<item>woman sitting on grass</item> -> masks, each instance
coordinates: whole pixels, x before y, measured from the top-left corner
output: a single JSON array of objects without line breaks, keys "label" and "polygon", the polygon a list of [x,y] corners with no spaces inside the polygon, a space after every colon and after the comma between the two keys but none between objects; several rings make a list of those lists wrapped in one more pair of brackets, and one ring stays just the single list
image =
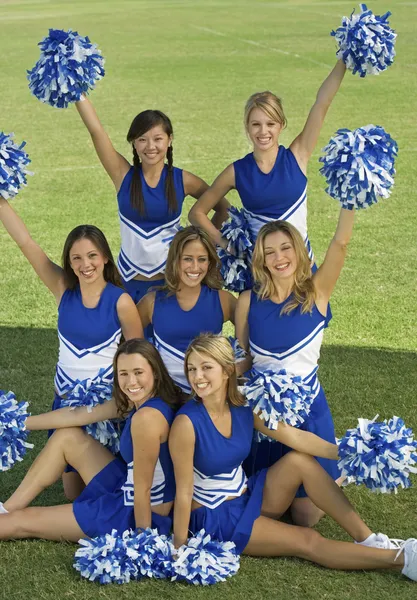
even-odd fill
[{"label": "woman sitting on grass", "polygon": [[191,389],[184,374],[184,358],[187,347],[194,338],[202,332],[221,333],[223,324],[228,321],[234,322],[236,299],[230,292],[221,289],[222,281],[219,271],[219,262],[215,248],[208,235],[202,230],[190,225],[177,233],[171,243],[168,255],[165,274],[165,285],[163,289],[148,293],[138,304],[139,313],[144,327],[151,323],[154,329],[155,344],[159,351],[172,378],[185,392],[190,393]]},{"label": "woman sitting on grass", "polygon": [[[183,397],[181,390],[173,383],[156,349],[148,341],[133,339],[122,343],[114,357],[114,398],[88,412],[86,407],[73,409],[66,408],[27,418],[27,429],[34,430],[52,428],[57,429],[34,462],[19,487],[5,503],[0,505],[0,517],[0,539],[35,538],[76,541],[85,536],[94,537],[116,530],[121,534],[127,529],[157,527],[160,533],[168,534],[171,527],[170,513],[175,493],[175,482],[167,442],[170,426]],[[48,507],[27,507],[38,494],[57,480],[68,463],[76,469],[87,486],[73,504]],[[116,458],[98,442],[85,433],[80,427],[101,419],[113,419],[118,417],[125,419],[120,445],[121,458]]]},{"label": "woman sitting on grass", "polygon": [[[54,295],[58,308],[58,322],[59,354],[54,383],[55,387],[54,409],[62,406],[81,380],[84,384],[93,381],[107,386],[110,397],[113,377],[113,358],[122,335],[126,339],[143,337],[143,329],[133,301],[122,287],[109,245],[104,235],[97,227],[90,225],[81,225],[72,230],[65,241],[62,258],[62,268],[51,261],[45,253],[31,237],[25,225],[6,200],[0,197],[0,220],[11,237],[19,247],[41,280]],[[83,487],[80,477],[73,471],[64,473],[63,478],[65,494],[71,500],[77,497]],[[98,437],[112,443],[117,435],[111,422],[98,425]]]},{"label": "woman sitting on grass", "polygon": [[[181,408],[171,428],[169,446],[174,465],[176,488],[174,511],[174,545],[179,547],[186,542],[189,530],[196,532],[203,528],[216,540],[234,542],[238,553],[254,556],[295,556],[332,569],[397,569],[412,580],[417,580],[417,540],[410,539],[402,545],[404,554],[398,551],[398,542],[389,540],[386,535],[373,533],[357,514],[339,487],[310,454],[333,458],[337,458],[337,447],[311,434],[281,423],[275,431],[268,429],[260,418],[254,414],[237,388],[235,362],[231,346],[225,338],[204,334],[192,342],[186,353],[185,366],[189,382],[196,396]],[[356,543],[328,540],[312,529],[287,524],[277,520],[290,506],[300,485],[304,486],[313,502],[341,525]],[[268,469],[264,469],[247,479],[242,468],[242,462],[249,452],[254,429],[292,447],[297,451],[290,452]]]}]

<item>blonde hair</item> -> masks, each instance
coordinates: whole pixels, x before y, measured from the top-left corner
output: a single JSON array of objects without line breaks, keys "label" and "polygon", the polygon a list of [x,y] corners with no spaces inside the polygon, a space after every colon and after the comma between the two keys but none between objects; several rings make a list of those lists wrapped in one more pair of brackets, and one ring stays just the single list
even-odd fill
[{"label": "blonde hair", "polygon": [[207,333],[203,333],[194,339],[187,348],[184,361],[184,369],[187,380],[189,383],[188,364],[189,358],[192,352],[209,356],[220,365],[228,376],[226,394],[227,402],[234,406],[242,406],[246,405],[246,401],[243,395],[238,391],[235,358],[230,342],[224,336]]},{"label": "blonde hair", "polygon": [[214,244],[206,232],[199,228],[194,226],[189,226],[177,232],[170,244],[165,271],[165,282],[164,289],[171,294],[175,294],[178,290],[180,283],[180,261],[186,244],[192,241],[199,241],[207,251],[208,255],[209,265],[207,273],[202,282],[210,288],[220,290],[224,284],[220,272],[220,262]]},{"label": "blonde hair", "polygon": [[252,269],[256,292],[259,298],[264,299],[269,299],[275,294],[275,287],[270,273],[265,265],[265,250],[264,252],[265,239],[269,234],[281,232],[289,237],[294,249],[297,262],[296,269],[294,275],[294,284],[291,296],[281,309],[281,314],[288,314],[300,305],[302,306],[301,311],[303,313],[311,312],[315,303],[316,295],[311,272],[311,264],[305,244],[299,231],[292,225],[285,221],[279,220],[268,223],[260,229],[256,242],[252,260]]},{"label": "blonde hair", "polygon": [[246,130],[248,129],[250,114],[254,108],[259,108],[265,113],[274,121],[279,123],[284,128],[286,127],[287,123],[283,108],[281,99],[270,91],[266,91],[262,92],[258,92],[254,94],[247,100],[244,111],[244,123]]}]

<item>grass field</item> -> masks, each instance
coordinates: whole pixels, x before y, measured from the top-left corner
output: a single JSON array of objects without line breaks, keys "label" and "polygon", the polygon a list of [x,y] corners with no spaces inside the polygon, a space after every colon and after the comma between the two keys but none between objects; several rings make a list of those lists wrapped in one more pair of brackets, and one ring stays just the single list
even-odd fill
[{"label": "grass field", "polygon": [[[228,163],[250,151],[242,127],[243,105],[248,96],[256,90],[270,89],[283,97],[289,124],[281,142],[289,144],[302,127],[318,87],[334,63],[334,41],[328,34],[356,4],[352,1],[159,0],[75,1],[0,1],[1,112],[0,131],[15,132],[17,141],[25,138],[35,174],[14,204],[35,238],[55,261],[59,262],[64,239],[73,226],[87,222],[102,227],[116,254],[119,246],[117,211],[112,185],[99,164],[90,141],[73,107],[63,112],[38,103],[29,93],[24,72],[38,60],[37,44],[49,27],[78,30],[98,44],[106,58],[106,76],[91,97],[116,147],[128,156],[130,152],[125,136],[132,117],[145,108],[158,108],[171,116],[175,129],[174,163],[211,181]],[[416,391],[415,264],[415,205],[417,142],[415,119],[417,2],[385,1],[369,3],[375,13],[394,12],[391,22],[398,32],[397,57],[393,67],[381,76],[362,80],[348,73],[327,117],[309,173],[309,233],[317,258],[321,260],[336,224],[338,204],[325,194],[318,163],[319,150],[338,127],[353,128],[370,123],[382,125],[399,144],[396,183],[391,199],[358,216],[346,266],[333,296],[333,321],[325,336],[320,373],[340,436],[359,417],[401,415],[417,432]],[[72,568],[74,545],[31,541],[0,544],[0,599],[105,598],[222,598],[339,599],[373,598],[411,600],[417,595],[417,585],[393,573],[333,573],[295,559],[242,559],[240,574],[228,582],[209,589],[152,581],[124,586],[101,587],[81,580]],[[4,231],[0,230],[0,388],[13,390],[18,398],[30,400],[34,414],[49,408],[53,395],[53,374],[57,355],[56,310],[53,300]],[[417,536],[417,493],[415,488],[393,496],[375,496],[366,490],[348,487],[346,493],[372,528],[398,538]],[[35,451],[20,466],[0,476],[0,499],[6,499],[27,469]],[[40,496],[36,504],[51,504],[64,502],[60,483]],[[325,517],[317,529],[328,537],[348,539],[338,526]],[[47,436],[41,432],[32,436],[39,451]]]}]

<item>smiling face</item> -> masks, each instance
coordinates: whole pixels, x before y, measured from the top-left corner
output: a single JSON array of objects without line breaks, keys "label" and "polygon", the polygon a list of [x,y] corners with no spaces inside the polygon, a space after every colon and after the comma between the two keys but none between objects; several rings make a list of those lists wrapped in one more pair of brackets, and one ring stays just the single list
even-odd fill
[{"label": "smiling face", "polygon": [[203,400],[221,394],[226,395],[228,376],[222,366],[209,355],[192,351],[188,357],[187,364],[188,379],[191,386],[196,395]]},{"label": "smiling face", "polygon": [[89,283],[95,282],[102,277],[103,279],[104,267],[108,260],[100,251],[92,241],[87,238],[81,238],[73,243],[69,252],[69,257],[70,265],[74,273],[78,278],[80,282]]},{"label": "smiling face", "polygon": [[179,262],[179,276],[181,283],[188,287],[194,288],[200,286],[208,271],[209,267],[209,257],[208,252],[204,245],[198,240],[193,240],[185,243]]},{"label": "smiling face", "polygon": [[264,265],[274,279],[285,279],[294,276],[297,266],[297,258],[293,243],[290,237],[282,231],[277,231],[266,235],[264,242]]},{"label": "smiling face", "polygon": [[247,133],[255,149],[265,151],[278,146],[278,141],[279,135],[283,127],[280,123],[273,119],[265,112],[260,108],[256,107],[251,110],[247,124]]},{"label": "smiling face", "polygon": [[162,125],[157,125],[141,135],[133,141],[133,145],[138,155],[141,162],[149,166],[155,165],[165,160],[168,148],[172,141],[172,136],[169,136],[165,131]]},{"label": "smiling face", "polygon": [[155,384],[154,374],[151,366],[147,359],[140,354],[120,354],[117,361],[117,376],[120,389],[137,408],[143,404],[147,400],[153,396]]}]

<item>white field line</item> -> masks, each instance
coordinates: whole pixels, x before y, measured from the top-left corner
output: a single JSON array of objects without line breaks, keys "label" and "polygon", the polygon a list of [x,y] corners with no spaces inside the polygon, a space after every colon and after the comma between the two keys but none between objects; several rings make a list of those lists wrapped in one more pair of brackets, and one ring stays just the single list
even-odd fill
[{"label": "white field line", "polygon": [[236,41],[269,50],[269,51],[285,55],[306,61],[312,63],[316,65],[323,66],[330,69],[332,65],[325,63],[319,62],[307,57],[265,44],[253,40],[235,37],[229,35],[219,31],[201,26],[192,24],[190,26],[195,29],[206,33],[223,37],[231,41]]}]

